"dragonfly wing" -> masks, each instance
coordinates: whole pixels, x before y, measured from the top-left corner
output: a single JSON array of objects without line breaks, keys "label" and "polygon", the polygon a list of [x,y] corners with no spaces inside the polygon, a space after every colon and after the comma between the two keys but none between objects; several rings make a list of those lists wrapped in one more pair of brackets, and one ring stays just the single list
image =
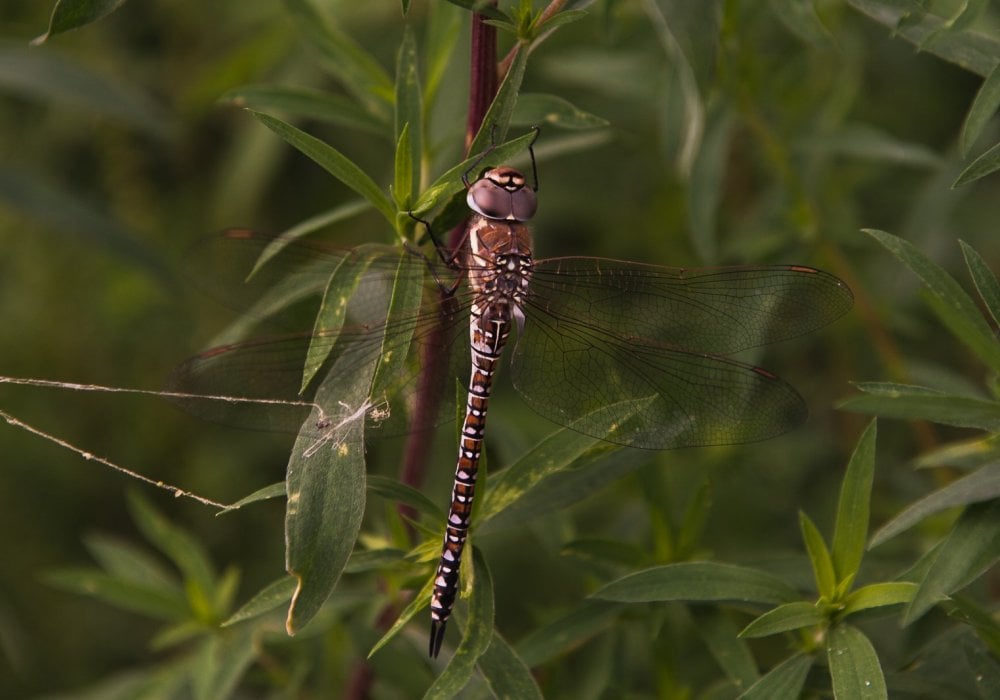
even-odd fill
[{"label": "dragonfly wing", "polygon": [[[400,434],[412,431],[410,409],[421,369],[433,360],[440,363],[442,373],[467,373],[468,351],[452,350],[461,333],[467,301],[455,296],[441,305],[437,288],[426,284],[424,261],[398,249],[390,254],[369,250],[327,257],[327,287],[320,287],[313,301],[321,300],[313,329],[225,344],[194,356],[174,370],[168,387],[184,410],[207,419],[257,429],[296,432],[313,403],[336,424],[336,415],[353,415],[367,403],[372,405],[374,419],[392,433]],[[428,427],[453,416],[452,392],[444,392],[433,416],[420,416],[420,427]],[[345,388],[360,386],[355,375],[361,371],[369,375],[365,397]],[[294,253],[302,254],[301,246],[297,244]]]},{"label": "dragonfly wing", "polygon": [[767,439],[787,431],[804,420],[807,412],[803,400],[791,386],[769,372],[718,356],[693,353],[636,339],[624,339],[582,322],[555,317],[535,307],[527,319],[522,336],[518,339],[512,359],[512,383],[531,408],[546,418],[592,436],[626,446],[655,449],[743,443]]},{"label": "dragonfly wing", "polygon": [[541,260],[534,264],[529,303],[551,318],[576,319],[624,340],[635,339],[697,353],[724,355],[798,336],[823,327],[845,313],[853,303],[853,295],[844,283],[828,273],[802,266],[772,266],[692,269],[664,267],[606,259],[572,257]]}]

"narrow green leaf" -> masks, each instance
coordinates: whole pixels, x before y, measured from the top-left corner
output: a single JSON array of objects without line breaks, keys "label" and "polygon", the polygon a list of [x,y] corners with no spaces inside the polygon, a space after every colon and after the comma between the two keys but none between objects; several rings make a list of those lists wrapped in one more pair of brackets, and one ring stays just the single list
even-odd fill
[{"label": "narrow green leaf", "polygon": [[738,700],[797,700],[801,697],[808,673],[813,663],[812,656],[804,654],[796,654],[769,671],[744,693],[739,696]]},{"label": "narrow green leaf", "polygon": [[413,176],[413,169],[409,124],[403,125],[395,151],[393,196],[397,207],[401,212],[410,208],[411,199],[414,185]]},{"label": "narrow green leaf", "polygon": [[725,611],[703,606],[691,606],[691,613],[695,621],[698,633],[708,648],[712,656],[735,687],[741,690],[751,687],[760,677],[753,655],[748,645],[739,635],[738,631],[731,618]]},{"label": "narrow green leaf", "polygon": [[701,484],[688,505],[682,522],[677,534],[677,557],[682,560],[690,559],[699,546],[711,510],[712,498],[712,482],[706,478]]},{"label": "narrow green leaf", "polygon": [[[335,342],[339,335],[346,317],[348,306],[370,265],[384,253],[384,247],[377,245],[361,245],[351,251],[351,255],[341,259],[331,274],[315,319],[312,335],[304,364],[303,375],[300,391],[305,391],[336,347]],[[370,394],[366,392],[363,400],[367,400]],[[361,406],[360,400],[355,406]]]},{"label": "narrow green leaf", "polygon": [[425,117],[435,103],[439,87],[448,67],[452,64],[452,60],[462,26],[463,13],[453,5],[435,2],[430,4],[427,9],[428,18],[426,35],[424,43],[426,58],[426,72],[424,80],[424,105]]},{"label": "narrow green leaf", "polygon": [[429,605],[434,588],[434,574],[432,574],[421,589],[399,615],[393,624],[373,646],[366,657],[370,659],[382,648],[390,642],[412,619],[418,613]]},{"label": "narrow green leaf", "polygon": [[424,695],[425,700],[452,698],[457,695],[468,682],[474,672],[479,659],[492,643],[494,620],[494,597],[491,575],[484,559],[478,549],[473,548],[475,576],[468,608],[468,614],[462,639],[445,669],[438,677]]},{"label": "narrow green leaf", "polygon": [[591,595],[591,598],[621,602],[639,603],[674,600],[689,601],[737,601],[770,604],[790,602],[797,598],[796,590],[780,579],[764,572],[746,567],[710,562],[684,562],[656,567],[632,574],[607,584]]},{"label": "narrow green leaf", "polygon": [[374,474],[367,478],[367,487],[371,493],[387,500],[407,505],[424,514],[436,521],[443,521],[445,516],[441,508],[433,501],[421,492],[394,479]]},{"label": "narrow green leaf", "polygon": [[810,0],[770,0],[770,6],[775,17],[781,22],[796,36],[808,45],[817,48],[836,49],[836,43],[830,32],[823,24],[816,11],[815,3]]},{"label": "narrow green leaf", "polygon": [[995,463],[1000,463],[1000,435],[988,435],[969,440],[961,440],[945,444],[940,447],[924,452],[914,460],[914,465],[918,468],[923,468],[943,466],[969,470]]},{"label": "narrow green leaf", "polygon": [[84,542],[89,552],[105,571],[115,577],[170,594],[176,593],[179,589],[176,576],[166,569],[160,560],[131,543],[117,538],[98,534],[91,534],[84,537]]},{"label": "narrow green leaf", "polygon": [[866,544],[870,514],[871,491],[874,477],[877,425],[874,419],[862,435],[849,461],[840,492],[832,549],[833,562],[837,583],[855,577],[860,567]]},{"label": "narrow green leaf", "polygon": [[[869,234],[907,265],[927,286],[931,294],[939,299],[949,313],[941,319],[951,333],[968,347],[995,371],[1000,371],[1000,344],[973,301],[953,278],[910,243],[883,231],[865,230]],[[1000,148],[996,153],[1000,157]]]},{"label": "narrow green leaf", "polygon": [[[990,73],[996,65],[996,58],[1000,53],[1000,41],[990,35],[972,31],[950,32],[939,34],[936,40],[925,46],[927,38],[936,32],[944,25],[945,21],[925,11],[922,2],[893,0],[847,0],[848,4],[871,17],[911,43],[964,69],[972,71],[984,77]],[[911,16],[914,21],[902,21]]]},{"label": "narrow green leaf", "polygon": [[946,509],[990,500],[1000,497],[1000,464],[990,464],[914,502],[881,528],[872,536],[871,547],[879,545],[923,520]]},{"label": "narrow green leaf", "polygon": [[405,250],[399,254],[399,262],[394,279],[386,316],[385,331],[379,356],[379,362],[372,380],[371,396],[378,398],[390,391],[392,382],[396,381],[407,360],[405,349],[410,346],[414,325],[408,322],[395,323],[404,319],[412,319],[423,299],[422,293],[425,263],[424,259]]},{"label": "narrow green leaf", "polygon": [[243,621],[261,616],[281,606],[291,600],[296,588],[296,581],[293,577],[284,576],[267,585],[222,623],[223,628]]},{"label": "narrow green leaf", "polygon": [[963,241],[959,240],[963,255],[977,291],[995,323],[1000,323],[1000,287],[995,274],[986,264],[981,255],[974,249]]},{"label": "narrow green leaf", "polygon": [[817,527],[805,513],[800,511],[799,516],[800,528],[812,567],[818,591],[821,597],[830,600],[834,597],[838,581],[829,549]]},{"label": "narrow green leaf", "polygon": [[359,194],[372,204],[391,224],[395,223],[396,210],[390,200],[374,181],[355,164],[345,156],[328,144],[287,123],[266,114],[249,110],[253,115],[265,125],[344,184]]},{"label": "narrow green leaf", "polygon": [[[478,522],[480,526],[512,506],[529,491],[546,478],[571,467],[574,463],[594,447],[604,448],[603,441],[577,431],[571,425],[552,433],[495,478],[485,496],[479,511]],[[625,414],[620,414],[617,421],[607,424],[609,433],[618,425]],[[646,404],[629,402],[636,412]],[[591,420],[591,414],[586,414],[580,422]],[[602,406],[598,411],[605,414],[607,407]]]},{"label": "narrow green leaf", "polygon": [[261,501],[276,498],[285,497],[286,493],[286,483],[282,481],[261,488],[236,502],[227,506],[224,510],[220,511],[219,515],[235,511],[247,505]]},{"label": "narrow green leaf", "polygon": [[842,155],[866,161],[875,161],[881,163],[893,163],[909,167],[933,169],[942,168],[944,161],[940,155],[925,145],[902,140],[891,134],[866,124],[853,124],[849,123],[828,134],[812,136],[806,141],[800,141],[796,143],[797,148],[807,152],[827,155]]},{"label": "narrow green leaf", "polygon": [[757,638],[794,630],[819,626],[826,622],[826,618],[822,611],[814,604],[804,601],[796,601],[777,606],[756,618],[740,632],[740,637],[751,638]]},{"label": "narrow green leaf", "polygon": [[844,410],[876,414],[880,416],[913,420],[920,419],[942,424],[968,428],[976,428],[994,432],[1000,429],[1000,402],[952,395],[945,392],[924,387],[881,382],[867,382],[855,384],[865,395],[850,397],[838,403],[838,407]]},{"label": "narrow green leaf", "polygon": [[193,671],[194,700],[217,700],[230,697],[256,655],[253,626],[245,625],[229,629],[222,633],[209,636],[202,642]]},{"label": "narrow green leaf", "polygon": [[543,695],[529,667],[506,641],[494,629],[490,645],[477,661],[477,667],[494,698],[507,698],[521,700],[542,700]]},{"label": "narrow green leaf", "polygon": [[703,142],[693,160],[687,187],[688,219],[692,243],[702,258],[709,260],[717,258],[716,223],[720,200],[725,187],[723,181],[729,161],[730,141],[734,118],[734,112],[725,101],[720,101],[718,105],[710,111],[707,117]]},{"label": "narrow green leaf", "polygon": [[517,649],[523,660],[531,667],[539,666],[581,645],[594,636],[612,625],[619,615],[623,604],[594,600],[588,600],[568,614],[554,620],[530,633],[517,644]]},{"label": "narrow green leaf", "polygon": [[888,697],[884,676],[877,656],[871,643],[865,635],[857,629],[847,625],[839,625],[830,630],[827,640],[827,656],[833,687],[835,700],[879,700]]},{"label": "narrow green leaf", "polygon": [[930,566],[904,616],[903,625],[911,623],[944,598],[965,586],[982,574],[1000,558],[1000,498],[971,505],[966,509],[936,553]]},{"label": "narrow green leaf", "polygon": [[53,10],[46,33],[33,40],[32,44],[39,45],[43,43],[51,36],[82,27],[100,19],[116,10],[126,0],[58,0]]},{"label": "narrow green leaf", "polygon": [[318,9],[313,0],[284,0],[295,20],[300,34],[317,53],[323,64],[370,112],[388,121],[394,92],[392,80],[375,58]]},{"label": "narrow green leaf", "polygon": [[969,184],[990,174],[1000,169],[1000,143],[997,143],[979,156],[962,171],[952,185],[953,189]]},{"label": "narrow green leaf", "polygon": [[563,98],[556,95],[539,93],[521,93],[518,98],[510,123],[517,125],[532,126],[546,125],[569,130],[576,130],[602,128],[609,126],[609,121],[582,110]]},{"label": "narrow green leaf", "polygon": [[992,609],[985,608],[977,602],[964,595],[959,594],[952,597],[953,608],[948,611],[949,616],[972,627],[981,641],[990,649],[994,655],[1000,657],[1000,622],[996,620]]},{"label": "narrow green leaf", "polygon": [[405,561],[408,553],[400,549],[386,547],[381,549],[365,550],[355,549],[345,567],[345,573],[363,573],[398,565]]},{"label": "narrow green leaf", "polygon": [[[332,225],[349,219],[369,209],[371,205],[367,200],[352,200],[315,215],[287,229],[276,236],[261,252],[247,278],[253,278],[262,267],[292,243],[310,234]],[[328,270],[329,264],[317,262],[317,267]]]},{"label": "narrow green leaf", "polygon": [[[396,183],[395,194],[397,201],[404,203],[398,208],[404,212],[416,198],[419,189],[423,150],[423,109],[418,65],[416,44],[412,31],[406,26],[397,56],[395,95],[395,131],[397,138],[396,169]],[[409,172],[401,173],[399,168],[406,168]],[[400,150],[405,146],[406,153],[401,155]],[[408,131],[404,144],[404,128]]]},{"label": "narrow green leaf", "polygon": [[207,554],[199,542],[186,531],[170,522],[142,495],[137,490],[129,493],[128,503],[130,512],[139,530],[146,539],[166,555],[182,572],[185,579],[196,587],[203,595],[214,589],[215,573]]},{"label": "narrow green leaf", "polygon": [[[285,627],[291,635],[296,633],[315,615],[333,590],[354,547],[360,528],[365,504],[364,411],[354,410],[320,440],[316,439],[315,428],[321,417],[315,408],[297,437],[289,461],[286,479],[288,495],[285,523],[286,541],[286,569],[298,580]],[[366,404],[376,357],[366,366],[353,355],[367,352],[362,344],[337,358],[330,375],[340,378],[340,382],[322,382],[314,399],[321,406],[336,406],[341,401],[355,408]],[[337,372],[340,366],[350,367],[352,372]]]},{"label": "narrow green leaf", "polygon": [[670,80],[665,81],[671,91],[668,102],[679,102],[679,110],[668,115],[669,122],[663,131],[676,134],[677,154],[675,161],[676,170],[684,178],[689,177],[695,158],[700,148],[705,125],[705,109],[692,65],[667,21],[662,9],[656,2],[648,1],[642,5],[650,19],[655,33],[671,67]]},{"label": "narrow green leaf", "polygon": [[419,216],[442,204],[464,189],[462,178],[475,164],[483,168],[492,167],[506,162],[526,148],[533,142],[536,136],[534,132],[530,132],[493,148],[484,158],[478,153],[445,172],[421,194],[413,208],[413,213]]},{"label": "narrow green leaf", "polygon": [[151,586],[126,579],[120,576],[107,574],[95,568],[85,568],[71,569],[66,568],[44,574],[43,579],[49,585],[78,594],[101,600],[113,606],[158,619],[173,621],[190,619],[191,613],[183,592],[179,586],[172,591],[159,586]]},{"label": "narrow green leaf", "polygon": [[469,149],[468,153],[478,156],[495,143],[504,141],[516,103],[525,72],[528,52],[523,45],[511,65],[498,90]]},{"label": "narrow green leaf", "polygon": [[844,600],[844,607],[841,613],[845,616],[867,609],[909,603],[912,599],[917,589],[917,585],[910,582],[886,582],[862,587],[850,593]]},{"label": "narrow green leaf", "polygon": [[962,128],[960,140],[960,150],[963,158],[967,157],[972,146],[979,137],[986,125],[1000,107],[1000,63],[998,63],[984,80],[967,114]]},{"label": "narrow green leaf", "polygon": [[391,125],[346,97],[311,88],[274,85],[248,85],[234,89],[224,94],[219,100],[238,107],[258,112],[277,113],[288,117],[305,118],[338,125],[386,138],[391,138]]}]

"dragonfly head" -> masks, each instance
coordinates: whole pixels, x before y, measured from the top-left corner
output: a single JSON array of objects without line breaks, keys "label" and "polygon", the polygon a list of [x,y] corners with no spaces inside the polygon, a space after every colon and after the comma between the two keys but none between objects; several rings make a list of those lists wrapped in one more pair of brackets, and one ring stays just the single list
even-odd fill
[{"label": "dragonfly head", "polygon": [[506,166],[488,169],[468,190],[467,199],[468,206],[477,213],[489,219],[495,220],[526,221],[532,218],[537,208],[537,201],[535,192],[526,182],[524,175],[516,169]]}]

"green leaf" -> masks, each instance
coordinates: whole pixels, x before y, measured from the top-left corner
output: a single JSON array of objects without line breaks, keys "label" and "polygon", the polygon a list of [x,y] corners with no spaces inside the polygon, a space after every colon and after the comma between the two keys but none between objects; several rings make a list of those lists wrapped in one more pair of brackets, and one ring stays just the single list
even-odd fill
[{"label": "green leaf", "polygon": [[[300,392],[305,392],[336,347],[336,342],[346,318],[348,306],[364,275],[372,263],[384,253],[384,247],[377,245],[361,245],[354,249],[350,255],[341,259],[331,274],[319,309],[316,315],[311,338],[305,361]],[[371,393],[365,392],[361,400],[367,400]],[[361,406],[360,400],[355,406]]]},{"label": "green leaf", "polygon": [[[415,324],[408,322],[395,322],[413,318],[422,302],[423,273],[425,263],[424,259],[407,251],[399,253],[399,260],[386,315],[385,330],[379,355],[379,361],[372,379],[371,397],[381,397],[384,392],[388,392],[393,382],[397,380],[406,363],[406,353],[404,349],[410,346]],[[419,504],[411,504],[420,509]]]},{"label": "green leaf", "polygon": [[1000,497],[1000,464],[990,464],[914,502],[881,528],[872,536],[871,547],[879,545],[923,520],[946,509],[990,500]]},{"label": "green leaf", "polygon": [[464,189],[462,178],[472,166],[491,167],[508,161],[530,145],[536,137],[534,131],[526,134],[493,148],[485,157],[477,154],[456,165],[444,173],[421,194],[413,208],[413,213],[419,216],[444,203],[457,193]]},{"label": "green leaf", "polygon": [[457,695],[471,678],[479,659],[492,643],[494,619],[494,597],[491,575],[484,559],[478,549],[472,547],[473,551],[475,577],[468,606],[469,610],[462,639],[445,669],[435,680],[424,696],[426,700],[451,698]]},{"label": "green leaf", "polygon": [[[282,251],[290,244],[325,227],[347,220],[369,209],[372,205],[366,200],[352,200],[313,216],[287,229],[276,236],[261,252],[248,276],[248,279],[256,275],[261,268]],[[329,268],[327,263],[318,260],[317,266],[325,270]]]},{"label": "green leaf", "polygon": [[284,0],[295,20],[300,34],[317,53],[323,64],[366,108],[381,120],[388,121],[394,94],[393,82],[378,61],[318,9],[313,0]]},{"label": "green leaf", "polygon": [[842,615],[846,616],[863,610],[907,603],[911,601],[917,589],[917,585],[910,582],[887,582],[865,586],[854,591],[845,597]]},{"label": "green leaf", "polygon": [[43,576],[43,580],[51,586],[101,600],[113,606],[158,619],[173,621],[189,619],[192,614],[180,586],[171,591],[159,586],[152,586],[132,581],[117,575],[108,574],[94,568],[66,568],[47,573]]},{"label": "green leaf", "polygon": [[803,538],[810,560],[819,595],[826,600],[833,600],[838,582],[830,552],[821,534],[818,529],[805,513],[800,511],[799,515],[800,527]]},{"label": "green leaf", "polygon": [[839,625],[830,630],[827,640],[827,657],[833,685],[834,697],[838,700],[876,700],[888,697],[883,673],[875,651],[867,637],[857,629],[847,625]]},{"label": "green leaf", "polygon": [[737,689],[750,688],[760,677],[752,652],[747,643],[739,637],[738,631],[729,615],[725,611],[699,606],[692,606],[691,611],[699,635],[705,643],[712,656],[729,679]]},{"label": "green leaf", "polygon": [[1000,461],[1000,435],[988,435],[970,440],[962,440],[951,443],[945,444],[938,448],[929,450],[918,456],[914,461],[915,467],[922,468],[941,466],[947,466],[963,469],[972,469]]},{"label": "green leaf", "polygon": [[51,36],[82,27],[100,19],[116,10],[126,0],[58,0],[53,10],[46,33],[33,40],[31,44],[38,45],[43,43]]},{"label": "green leaf", "polygon": [[405,561],[407,557],[407,552],[397,548],[385,547],[380,549],[366,550],[355,549],[345,567],[345,573],[362,573],[375,570],[384,569],[389,566],[395,566]]},{"label": "green leaf", "polygon": [[249,110],[257,119],[344,184],[362,196],[394,226],[396,211],[390,200],[367,174],[345,156],[328,144],[272,116]]},{"label": "green leaf", "polygon": [[739,700],[797,700],[801,697],[808,673],[813,663],[812,656],[804,654],[796,654],[772,669],[762,677],[744,693],[739,696]]},{"label": "green leaf", "polygon": [[27,47],[0,44],[0,86],[11,92],[50,102],[55,106],[83,109],[100,116],[107,116],[160,138],[168,137],[170,130],[169,116],[143,93],[109,77],[99,74],[85,67],[78,58],[64,57],[54,51],[33,49]]},{"label": "green leaf", "polygon": [[186,582],[195,585],[197,594],[206,595],[215,587],[215,574],[211,563],[203,547],[185,530],[168,521],[139,491],[131,491],[128,499],[129,509],[138,529],[147,540],[163,552],[178,568],[183,574]]},{"label": "green leaf", "polygon": [[942,391],[923,387],[882,382],[867,382],[855,384],[865,395],[847,398],[836,405],[843,410],[877,414],[882,417],[909,419],[920,419],[942,424],[993,431],[1000,430],[1000,402],[952,395]]},{"label": "green leaf", "polygon": [[529,667],[495,629],[489,646],[477,661],[477,667],[494,698],[508,698],[520,700],[542,700],[543,695]]},{"label": "green leaf", "polygon": [[747,638],[757,638],[794,630],[818,626],[826,623],[826,617],[823,613],[815,604],[803,601],[796,601],[777,606],[756,618],[740,632],[740,636]]},{"label": "green leaf", "polygon": [[684,601],[737,601],[770,604],[789,602],[796,599],[797,595],[794,589],[782,580],[764,572],[746,567],[710,562],[685,562],[656,567],[634,573],[607,584],[590,596],[596,599],[633,603],[679,600]]},{"label": "green leaf", "polygon": [[962,171],[951,186],[957,188],[969,184],[990,174],[1000,169],[1000,143],[997,143],[979,156]]},{"label": "green leaf", "polygon": [[837,583],[854,578],[859,570],[865,549],[869,524],[871,491],[874,477],[877,424],[873,419],[859,441],[848,464],[841,489],[834,532],[832,554]]},{"label": "green leaf", "polygon": [[866,124],[844,124],[831,133],[812,136],[806,141],[797,142],[796,146],[805,152],[827,155],[842,155],[863,160],[897,164],[917,168],[940,169],[945,163],[939,154],[922,144],[903,141],[891,134]]},{"label": "green leaf", "polygon": [[229,629],[222,633],[209,636],[203,641],[199,650],[193,671],[194,700],[217,700],[227,698],[233,693],[242,677],[254,659],[257,652],[254,640],[254,631],[252,626],[247,625]]},{"label": "green leaf", "polygon": [[113,537],[97,534],[85,535],[84,542],[89,552],[105,571],[115,577],[170,594],[179,590],[178,582],[175,576],[162,565],[160,561],[144,550],[126,541]]},{"label": "green leaf", "polygon": [[[481,526],[514,505],[526,494],[546,478],[569,468],[592,448],[606,449],[604,441],[574,430],[572,424],[554,432],[494,478],[479,510],[478,525]],[[620,418],[607,425],[609,435],[625,414],[615,414]],[[638,402],[629,402],[637,413],[646,405]],[[590,423],[592,414],[588,414],[579,420]],[[605,413],[608,407],[602,406],[597,412]]]},{"label": "green leaf", "polygon": [[977,636],[987,645],[994,655],[1000,655],[1000,623],[994,618],[992,610],[983,607],[979,604],[965,596],[959,594],[952,597],[953,608],[948,611],[949,616],[970,626],[975,630]]},{"label": "green leaf", "polygon": [[960,151],[963,158],[967,157],[972,146],[982,133],[983,129],[1000,107],[1000,62],[996,65],[983,82],[967,114],[962,128],[960,140]]},{"label": "green leaf", "polygon": [[724,179],[729,161],[729,148],[734,119],[733,110],[721,101],[719,105],[711,110],[707,117],[704,139],[693,161],[687,189],[688,219],[692,244],[703,259],[712,260],[717,258],[716,224],[719,205],[724,188]]},{"label": "green leaf", "polygon": [[[936,40],[927,45],[927,39],[940,30],[945,23],[942,19],[924,11],[919,3],[879,0],[847,0],[850,5],[882,24],[918,47],[923,47],[929,52],[964,69],[972,71],[982,76],[988,75],[996,65],[996,58],[1000,53],[1000,41],[986,34],[972,31],[948,32],[938,35]],[[902,22],[911,13],[914,21]]]},{"label": "green leaf", "polygon": [[258,112],[277,113],[289,117],[304,118],[337,125],[387,138],[391,136],[390,124],[345,97],[311,88],[274,85],[249,85],[230,90],[219,99],[238,107]]},{"label": "green leaf", "polygon": [[367,487],[371,493],[387,500],[410,506],[418,512],[426,515],[431,519],[442,522],[446,516],[438,505],[421,492],[392,478],[373,474],[367,478]]},{"label": "green leaf", "polygon": [[994,371],[1000,371],[1000,344],[973,301],[955,280],[910,243],[882,231],[865,230],[909,267],[927,286],[931,294],[940,300],[950,313],[941,319],[951,332],[977,355]]},{"label": "green leaf", "polygon": [[267,585],[222,623],[223,628],[243,621],[261,616],[285,604],[291,599],[296,587],[295,578],[285,576]]},{"label": "green leaf", "polygon": [[690,501],[677,534],[677,541],[676,552],[679,559],[689,559],[696,551],[702,538],[707,520],[710,514],[712,501],[712,482],[706,479],[700,485]]},{"label": "green leaf", "polygon": [[492,6],[488,0],[447,0],[449,3],[478,14],[488,18],[499,20],[508,18],[503,12]]},{"label": "green leaf", "polygon": [[[525,72],[528,53],[522,46],[501,83],[480,127],[469,148],[468,152],[478,157],[497,141],[502,142],[506,137]],[[532,140],[536,137],[532,133]]]},{"label": "green leaf", "polygon": [[1000,323],[1000,286],[994,273],[987,265],[977,251],[963,241],[959,240],[963,255],[977,291],[995,323]]},{"label": "green leaf", "polygon": [[775,17],[781,22],[796,36],[808,45],[817,48],[836,49],[836,43],[829,31],[823,24],[816,11],[815,3],[811,0],[770,0],[771,9]]},{"label": "green leaf", "polygon": [[619,604],[595,600],[587,600],[567,615],[556,619],[530,633],[517,644],[517,649],[525,663],[532,667],[541,665],[581,645],[592,637],[610,627],[618,617],[623,606]]},{"label": "green leaf", "polygon": [[439,87],[448,67],[451,63],[462,26],[462,13],[452,5],[434,2],[428,6],[427,11],[429,17],[424,45],[426,57],[426,72],[424,82],[424,105],[425,115],[429,112],[436,99]]},{"label": "green leaf", "polygon": [[939,601],[963,587],[982,574],[1000,558],[1000,498],[986,502],[970,505],[963,513],[942,545],[938,548],[931,564],[904,616],[903,625],[909,624],[920,617]]},{"label": "green leaf", "polygon": [[[423,111],[416,44],[412,31],[406,26],[397,56],[395,95],[395,132],[397,139],[395,197],[402,203],[399,209],[405,211],[415,199],[419,191],[423,150]],[[404,143],[404,130],[408,131]],[[408,171],[400,173],[401,168]],[[399,153],[405,148],[406,153]]]},{"label": "green leaf", "polygon": [[[315,615],[333,590],[352,551],[360,529],[365,503],[365,448],[364,439],[365,411],[354,410],[337,425],[330,428],[331,433],[317,440],[314,429],[320,420],[319,410],[314,409],[297,437],[288,465],[287,482],[288,498],[285,522],[286,542],[286,569],[298,580],[285,627],[291,635],[296,633]],[[339,400],[359,408],[366,404],[376,358],[371,358],[367,367],[354,356],[369,350],[361,344],[339,356],[331,369],[330,376],[338,377],[340,382],[322,382],[314,400],[321,406],[336,406]],[[339,372],[342,363],[353,371]]]},{"label": "green leaf", "polygon": [[236,502],[229,505],[219,513],[220,515],[238,510],[243,507],[250,504],[274,498],[281,498],[286,496],[286,483],[282,481],[261,488]]},{"label": "green leaf", "polygon": [[409,123],[403,125],[395,151],[393,196],[397,207],[400,211],[408,210],[414,188],[414,174],[411,149]]},{"label": "green leaf", "polygon": [[537,93],[521,93],[518,97],[511,119],[511,124],[531,126],[546,125],[569,130],[576,130],[602,128],[609,126],[609,121],[582,110],[563,98],[556,95]]},{"label": "green leaf", "polygon": [[[373,646],[366,657],[370,659],[396,636],[412,619],[417,613],[429,606],[431,596],[434,590],[434,581],[435,577],[433,573],[426,581],[424,585],[399,615],[393,624]],[[440,549],[435,543],[435,550]]]}]

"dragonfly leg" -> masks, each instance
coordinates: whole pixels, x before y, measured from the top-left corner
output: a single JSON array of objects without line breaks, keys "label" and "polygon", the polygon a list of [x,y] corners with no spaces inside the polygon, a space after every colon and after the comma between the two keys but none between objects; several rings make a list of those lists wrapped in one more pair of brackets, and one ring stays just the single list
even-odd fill
[{"label": "dragonfly leg", "polygon": [[[451,270],[457,272],[461,270],[457,262],[458,257],[468,235],[467,231],[454,251],[449,252],[447,248],[435,235],[429,222],[418,217],[409,210],[408,215],[417,222],[424,225],[443,264]],[[422,251],[407,245],[407,249],[423,258],[436,284],[446,296],[452,296],[455,292],[463,279],[462,275],[458,275],[453,283],[447,284],[441,279],[433,263]]]}]

